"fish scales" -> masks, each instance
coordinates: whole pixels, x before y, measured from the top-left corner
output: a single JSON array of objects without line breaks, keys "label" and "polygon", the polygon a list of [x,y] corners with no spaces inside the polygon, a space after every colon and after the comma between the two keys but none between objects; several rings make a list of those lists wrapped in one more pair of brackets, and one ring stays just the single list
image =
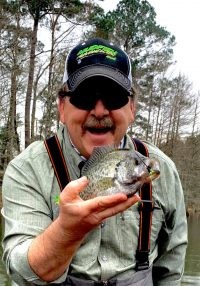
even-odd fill
[{"label": "fish scales", "polygon": [[124,193],[129,196],[134,194],[144,183],[155,179],[159,177],[160,173],[159,163],[157,159],[150,159],[142,155],[136,151],[127,149],[117,149],[112,146],[107,146],[103,147],[96,147],[88,161],[84,164],[82,171],[82,175],[86,176],[89,180],[89,184],[83,192],[79,195],[85,200],[93,198],[97,196],[101,196],[114,194],[120,192]]}]

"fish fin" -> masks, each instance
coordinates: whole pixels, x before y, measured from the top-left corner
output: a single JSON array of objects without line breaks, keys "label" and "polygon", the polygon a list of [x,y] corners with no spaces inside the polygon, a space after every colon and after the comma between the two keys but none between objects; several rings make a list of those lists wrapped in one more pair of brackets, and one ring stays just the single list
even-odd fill
[{"label": "fish fin", "polygon": [[89,159],[87,160],[82,169],[82,174],[84,174],[89,169],[93,166],[97,166],[95,165],[98,164],[101,158],[103,158],[105,155],[106,154],[112,151],[116,150],[116,148],[112,145],[108,145],[110,146],[104,146],[96,147],[94,148],[92,153]]}]

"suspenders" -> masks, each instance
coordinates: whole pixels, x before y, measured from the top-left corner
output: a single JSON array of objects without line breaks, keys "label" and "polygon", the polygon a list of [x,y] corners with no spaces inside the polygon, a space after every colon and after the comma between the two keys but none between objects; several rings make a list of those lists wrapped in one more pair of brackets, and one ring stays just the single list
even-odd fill
[{"label": "suspenders", "polygon": [[70,178],[66,163],[64,158],[63,154],[57,135],[55,135],[45,140],[44,143],[46,148],[51,162],[57,179],[61,190],[62,191],[66,185],[70,182]]},{"label": "suspenders", "polygon": [[[152,214],[153,207],[152,196],[152,183],[143,185],[140,191],[141,203],[139,206],[140,218],[140,223],[138,243],[138,247],[136,253],[136,270],[144,270],[149,268],[149,263],[150,239],[151,232]],[[70,182],[70,178],[66,163],[64,158],[60,144],[58,139],[56,135],[54,135],[44,141],[45,146],[52,164],[53,168],[61,190],[62,191],[66,185]],[[145,145],[139,140],[133,137],[132,140],[136,150],[148,158],[148,151]]]},{"label": "suspenders", "polygon": [[[152,195],[152,185],[153,184],[149,183],[148,184],[144,184],[140,190],[141,203],[139,207],[140,217],[140,226],[139,230],[138,247],[136,253],[136,269],[139,270],[143,270],[148,268],[149,266],[149,258],[148,260],[150,249],[150,237],[151,233],[152,215],[153,208]],[[136,150],[145,156],[148,157],[149,155],[148,151],[145,145],[139,140],[135,138],[132,138],[132,140]]]}]

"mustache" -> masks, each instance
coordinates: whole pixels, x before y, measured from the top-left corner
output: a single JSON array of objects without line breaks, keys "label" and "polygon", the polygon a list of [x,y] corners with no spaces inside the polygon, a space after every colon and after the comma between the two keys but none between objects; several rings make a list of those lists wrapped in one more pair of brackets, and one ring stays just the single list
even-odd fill
[{"label": "mustache", "polygon": [[91,116],[92,117],[89,117],[86,121],[83,126],[84,129],[93,128],[103,128],[101,129],[108,128],[113,129],[114,127],[114,123],[113,121],[109,116],[101,118],[101,119],[96,118]]}]

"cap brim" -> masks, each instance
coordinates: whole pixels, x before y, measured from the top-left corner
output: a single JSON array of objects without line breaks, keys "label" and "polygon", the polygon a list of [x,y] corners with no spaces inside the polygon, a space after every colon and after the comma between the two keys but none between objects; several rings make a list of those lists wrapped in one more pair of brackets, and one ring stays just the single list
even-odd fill
[{"label": "cap brim", "polygon": [[69,88],[72,92],[85,80],[92,77],[96,76],[100,76],[108,78],[114,81],[130,93],[131,91],[131,81],[122,73],[118,70],[108,66],[102,65],[95,65],[93,66],[87,66],[81,69],[74,73],[67,79],[67,83]]}]

